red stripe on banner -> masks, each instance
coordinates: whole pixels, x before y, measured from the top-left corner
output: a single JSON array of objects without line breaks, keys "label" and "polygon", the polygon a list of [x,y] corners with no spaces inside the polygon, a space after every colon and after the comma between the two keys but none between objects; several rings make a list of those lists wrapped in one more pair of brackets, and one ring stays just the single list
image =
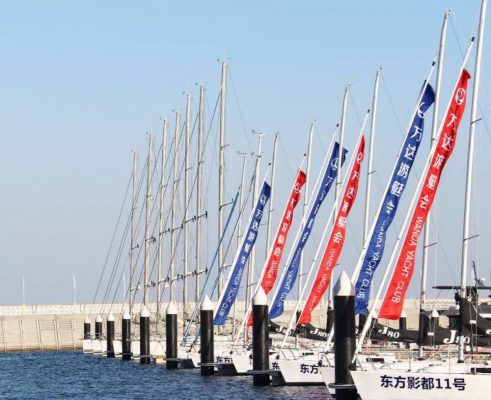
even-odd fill
[{"label": "red stripe on banner", "polygon": [[362,135],[357,153],[355,162],[352,167],[349,180],[339,209],[321,262],[311,291],[297,324],[305,324],[311,322],[311,313],[320,302],[331,280],[332,271],[340,255],[345,240],[347,217],[356,198],[359,184],[361,165],[364,157],[365,139]]},{"label": "red stripe on banner", "polygon": [[[261,282],[261,286],[267,295],[270,292],[274,285],[278,272],[280,262],[284,249],[286,241],[293,219],[294,210],[300,200],[301,194],[301,190],[306,181],[306,174],[301,170],[299,170],[293,187],[276,235],[272,252],[268,260],[264,275]],[[252,326],[252,313],[251,313],[246,326]]]},{"label": "red stripe on banner", "polygon": [[[465,68],[461,74],[442,128],[439,137],[436,149],[431,159],[430,167],[429,167],[413,213],[393,275],[378,316],[379,318],[394,319],[399,319],[401,314],[405,295],[414,271],[416,253],[418,241],[434,199],[444,167],[450,157],[455,146],[458,128],[464,112],[466,103],[467,85],[470,75]],[[399,188],[393,188],[395,192]]]}]

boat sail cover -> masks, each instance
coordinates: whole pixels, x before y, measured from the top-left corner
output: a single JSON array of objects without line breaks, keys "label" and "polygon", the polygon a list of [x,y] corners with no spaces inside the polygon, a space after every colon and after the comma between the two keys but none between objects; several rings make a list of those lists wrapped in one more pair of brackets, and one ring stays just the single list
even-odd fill
[{"label": "boat sail cover", "polygon": [[339,258],[344,244],[346,233],[347,219],[350,211],[356,199],[359,183],[361,165],[364,157],[365,143],[364,135],[362,135],[359,144],[355,157],[355,161],[353,164],[340,206],[335,219],[335,223],[333,227],[321,262],[319,266],[317,274],[308,298],[298,321],[298,324],[306,324],[311,322],[311,314],[322,298],[331,280],[332,272]]},{"label": "boat sail cover", "polygon": [[[265,265],[266,265],[263,276],[260,284],[266,294],[270,292],[273,287],[276,280],[281,259],[284,249],[289,231],[293,220],[294,210],[299,202],[301,195],[301,190],[306,181],[306,175],[304,171],[299,170],[296,177],[294,185],[291,192],[277,232],[273,246]],[[252,326],[253,318],[251,312],[248,317],[247,326]]]},{"label": "boat sail cover", "polygon": [[[311,208],[309,215],[294,251],[293,256],[289,264],[286,272],[275,297],[272,303],[269,315],[271,319],[278,317],[284,313],[284,302],[294,285],[297,277],[303,250],[309,238],[313,228],[314,222],[321,205],[326,197],[336,177],[338,164],[339,144],[336,142],[333,147],[332,153],[314,203]],[[347,150],[343,148],[341,162],[343,164],[346,156]]]},{"label": "boat sail cover", "polygon": [[403,301],[414,270],[417,244],[436,193],[444,166],[450,157],[455,145],[458,127],[465,109],[467,89],[467,85],[470,75],[464,68],[461,73],[455,89],[441,129],[435,149],[431,156],[429,166],[413,213],[393,275],[379,313],[379,318],[398,319],[402,311]]},{"label": "boat sail cover", "polygon": [[266,182],[264,182],[261,191],[254,209],[252,212],[248,227],[243,236],[239,250],[235,257],[232,269],[229,274],[226,286],[221,295],[213,322],[216,325],[224,325],[226,321],[229,312],[238,294],[240,286],[241,279],[251,251],[257,239],[260,223],[263,215],[264,209],[271,195],[271,186]]},{"label": "boat sail cover", "polygon": [[434,102],[435,93],[431,85],[426,84],[415,114],[409,130],[406,135],[401,153],[398,156],[391,180],[377,218],[376,223],[371,235],[367,249],[363,258],[363,262],[355,286],[355,309],[357,314],[365,314],[367,309],[370,296],[371,283],[376,269],[381,261],[384,251],[387,232],[396,214],[400,199],[406,186],[414,160],[416,156],[423,136],[424,128],[424,117],[425,113]]}]

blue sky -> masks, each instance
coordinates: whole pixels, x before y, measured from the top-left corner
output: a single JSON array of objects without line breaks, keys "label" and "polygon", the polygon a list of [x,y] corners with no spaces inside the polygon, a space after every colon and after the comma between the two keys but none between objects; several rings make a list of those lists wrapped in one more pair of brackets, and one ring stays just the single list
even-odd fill
[{"label": "blue sky", "polygon": [[[73,300],[72,275],[77,276],[79,301],[91,301],[102,268],[131,169],[131,149],[145,153],[147,132],[160,133],[162,117],[167,116],[173,125],[173,110],[184,110],[184,93],[191,93],[196,110],[197,82],[207,85],[209,117],[219,89],[220,59],[230,62],[229,109],[227,128],[227,196],[232,197],[241,165],[236,151],[253,151],[257,142],[250,129],[267,133],[263,149],[270,155],[274,131],[282,132],[278,164],[291,173],[305,149],[309,124],[314,118],[317,123],[313,168],[318,167],[340,113],[343,89],[347,82],[353,85],[348,114],[346,146],[353,149],[363,112],[369,105],[376,68],[384,67],[375,162],[378,169],[372,204],[377,205],[423,80],[437,49],[443,13],[450,7],[454,11],[448,31],[448,47],[441,109],[444,109],[462,58],[461,51],[476,26],[480,1],[421,1],[402,2],[378,1],[311,2],[273,1],[226,2],[170,1],[2,2],[0,16],[0,188],[0,263],[0,305],[21,303],[21,280],[25,276],[28,303],[68,303]],[[448,284],[458,280],[463,195],[462,190],[469,117],[462,123],[460,142],[446,173],[437,202],[438,230],[443,247],[434,258],[437,274],[448,276]],[[490,137],[483,124],[478,129],[479,182],[473,219],[482,244],[489,239],[489,219],[483,206],[489,199],[488,177]],[[362,195],[351,225],[353,236],[340,263],[350,270],[359,247]],[[482,84],[482,118],[489,114],[486,92],[489,86],[490,37],[486,28]],[[207,178],[212,188],[216,180],[214,151],[209,148]],[[278,197],[287,192],[291,176],[285,173],[277,177]],[[484,245],[474,249],[476,259],[482,259],[483,275],[490,278],[484,267],[488,255]],[[210,194],[210,227],[212,233],[216,214]],[[214,243],[210,238],[203,262],[212,254]],[[420,152],[420,169],[427,152]]]}]

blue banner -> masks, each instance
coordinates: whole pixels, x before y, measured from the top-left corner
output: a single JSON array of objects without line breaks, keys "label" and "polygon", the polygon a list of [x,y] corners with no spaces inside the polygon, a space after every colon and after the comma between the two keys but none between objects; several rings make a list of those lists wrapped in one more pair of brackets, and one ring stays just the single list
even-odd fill
[{"label": "blue banner", "polygon": [[392,222],[398,207],[399,201],[406,186],[412,166],[422,139],[424,127],[424,114],[434,102],[434,89],[428,84],[422,97],[410,128],[406,136],[402,150],[399,156],[386,194],[376,222],[375,228],[372,234],[355,287],[355,309],[357,314],[365,313],[368,307],[372,279],[375,271],[381,261],[384,250],[387,231]]},{"label": "blue banner", "polygon": [[[336,141],[320,187],[301,235],[294,252],[291,260],[272,305],[269,314],[270,319],[280,316],[284,310],[284,302],[287,296],[292,289],[296,281],[302,253],[312,231],[315,219],[322,203],[326,197],[336,177],[338,164],[339,145]],[[342,165],[344,162],[347,154],[347,150],[343,148]]]},{"label": "blue banner", "polygon": [[226,321],[229,312],[238,294],[240,286],[241,279],[251,251],[257,238],[261,219],[262,219],[264,209],[271,195],[271,186],[266,182],[264,182],[250,221],[248,228],[245,232],[241,244],[240,251],[236,256],[234,265],[229,277],[226,287],[222,293],[213,323],[215,325],[224,325]]}]

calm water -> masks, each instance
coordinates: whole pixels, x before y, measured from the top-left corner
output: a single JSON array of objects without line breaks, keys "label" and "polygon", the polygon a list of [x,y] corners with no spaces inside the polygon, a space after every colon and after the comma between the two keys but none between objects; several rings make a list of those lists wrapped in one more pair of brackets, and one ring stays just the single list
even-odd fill
[{"label": "calm water", "polygon": [[0,398],[33,399],[74,398],[121,399],[126,398],[151,399],[277,399],[330,399],[326,387],[253,387],[251,377],[201,377],[198,370],[184,370],[166,371],[165,366],[157,365],[142,366],[134,362],[123,362],[117,359],[107,359],[72,351],[60,352],[4,353],[0,354]]}]

